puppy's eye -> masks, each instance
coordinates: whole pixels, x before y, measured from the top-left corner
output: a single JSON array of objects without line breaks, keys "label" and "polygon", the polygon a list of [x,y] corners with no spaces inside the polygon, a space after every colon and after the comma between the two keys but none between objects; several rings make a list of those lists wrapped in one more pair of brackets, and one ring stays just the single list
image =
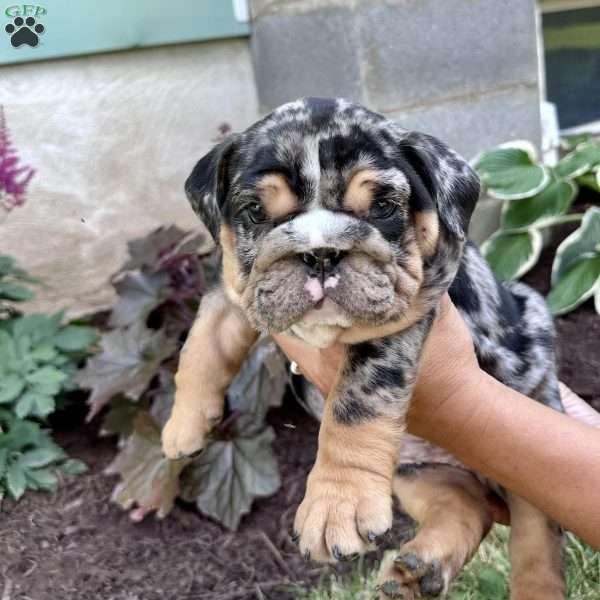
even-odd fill
[{"label": "puppy's eye", "polygon": [[375,201],[372,205],[369,213],[372,218],[382,219],[391,217],[396,211],[397,209],[397,204],[386,200],[381,199]]},{"label": "puppy's eye", "polygon": [[249,205],[246,209],[247,214],[249,218],[253,223],[257,224],[265,222],[267,220],[267,216],[260,202],[256,201]]}]

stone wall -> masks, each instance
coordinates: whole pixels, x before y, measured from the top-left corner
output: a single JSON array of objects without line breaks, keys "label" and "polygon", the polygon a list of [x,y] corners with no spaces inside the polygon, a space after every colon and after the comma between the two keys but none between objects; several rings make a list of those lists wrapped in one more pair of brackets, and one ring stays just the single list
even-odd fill
[{"label": "stone wall", "polygon": [[258,112],[251,60],[247,40],[220,41],[25,64],[0,68],[0,97],[13,140],[25,163],[36,169],[25,206],[14,210],[0,226],[0,253],[12,253],[26,267],[46,282],[33,309],[68,308],[71,314],[81,314],[107,305],[113,299],[108,277],[120,266],[126,254],[126,241],[164,224],[174,223],[189,229],[199,225],[184,196],[183,184],[195,161],[211,147],[220,123],[227,122],[235,129],[244,128],[257,119]]}]

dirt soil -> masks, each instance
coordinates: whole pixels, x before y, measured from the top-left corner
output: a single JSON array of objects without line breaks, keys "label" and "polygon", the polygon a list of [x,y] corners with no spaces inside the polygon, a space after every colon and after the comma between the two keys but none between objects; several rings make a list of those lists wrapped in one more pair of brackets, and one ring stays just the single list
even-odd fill
[{"label": "dirt soil", "polygon": [[[301,559],[289,536],[295,510],[302,497],[305,479],[315,457],[317,424],[289,398],[282,408],[274,411],[269,418],[277,433],[275,448],[281,466],[283,485],[278,495],[255,502],[252,513],[244,519],[238,533],[233,534],[181,504],[163,522],[150,517],[140,524],[132,523],[127,514],[108,500],[116,479],[102,474],[115,453],[114,440],[97,438],[95,428],[76,423],[63,423],[56,437],[70,455],[83,459],[91,468],[87,474],[65,481],[55,494],[29,493],[17,504],[5,499],[0,511],[0,600],[227,600],[251,598],[281,600],[294,597],[282,584],[292,582],[315,583],[324,570]],[[589,302],[571,314],[557,319],[560,377],[576,392],[600,410],[600,388],[595,383],[600,365],[600,319]],[[544,253],[539,267],[524,279],[545,294],[553,252],[549,250]],[[407,527],[404,521],[397,528]]]}]

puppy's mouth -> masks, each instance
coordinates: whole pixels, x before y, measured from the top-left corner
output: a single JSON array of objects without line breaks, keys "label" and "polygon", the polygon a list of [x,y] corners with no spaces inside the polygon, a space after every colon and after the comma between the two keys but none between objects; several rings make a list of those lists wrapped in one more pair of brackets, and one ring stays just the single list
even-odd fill
[{"label": "puppy's mouth", "polygon": [[300,257],[307,269],[307,278],[304,288],[314,303],[314,308],[319,309],[323,304],[325,297],[329,295],[329,291],[334,289],[338,286],[340,276],[338,267],[340,262],[345,258],[347,252],[334,248],[315,248],[317,249],[302,253]]},{"label": "puppy's mouth", "polygon": [[318,310],[323,307],[325,300],[338,285],[340,276],[337,274],[320,277],[309,276],[305,282],[304,289],[312,300],[314,302],[313,309]]}]

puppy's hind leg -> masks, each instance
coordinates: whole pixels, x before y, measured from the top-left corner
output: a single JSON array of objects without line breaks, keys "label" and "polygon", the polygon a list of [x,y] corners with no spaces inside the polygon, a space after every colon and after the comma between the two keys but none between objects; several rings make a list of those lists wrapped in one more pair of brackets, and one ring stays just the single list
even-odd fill
[{"label": "puppy's hind leg", "polygon": [[[562,551],[563,541],[561,528],[542,512],[520,497],[509,492],[508,496],[511,524],[509,547],[511,563],[511,600],[560,600],[566,597]],[[533,390],[527,394],[546,405],[557,410],[563,410],[556,374],[552,367]],[[553,355],[547,359],[553,363],[554,359]]]},{"label": "puppy's hind leg", "polygon": [[197,317],[181,352],[179,365],[175,378],[176,389],[174,404],[171,415],[162,432],[163,451],[167,457],[174,459],[189,455],[203,448],[209,431],[222,417],[225,392],[241,365],[258,334],[250,325],[240,310],[229,302],[222,290],[216,290],[203,298]]},{"label": "puppy's hind leg", "polygon": [[396,599],[411,600],[423,598],[444,597],[451,582],[477,549],[481,541],[491,527],[492,518],[486,499],[489,489],[466,470],[447,465],[416,466],[409,465],[398,470],[393,486],[394,492],[400,501],[403,509],[420,525],[415,537],[398,551],[386,556],[378,576],[378,593],[381,600]]},{"label": "puppy's hind leg", "polygon": [[511,565],[511,600],[562,600],[566,597],[562,555],[562,534],[559,526],[549,519],[544,513],[516,495],[509,493],[508,502],[510,510],[511,526],[509,546]]}]

